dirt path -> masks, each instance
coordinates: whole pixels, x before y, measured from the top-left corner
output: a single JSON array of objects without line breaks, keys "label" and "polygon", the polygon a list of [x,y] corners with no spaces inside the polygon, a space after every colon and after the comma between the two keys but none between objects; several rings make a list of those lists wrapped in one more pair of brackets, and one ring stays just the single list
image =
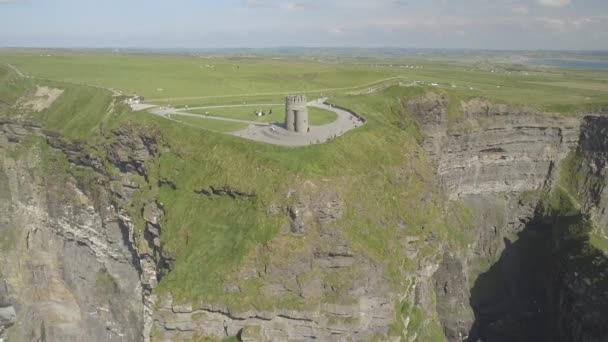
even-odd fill
[{"label": "dirt path", "polygon": [[20,78],[28,78],[31,76],[27,76],[21,72],[22,71],[15,66],[11,64],[7,64],[7,66],[13,70]]},{"label": "dirt path", "polygon": [[259,93],[240,94],[230,95],[211,95],[207,96],[185,97],[161,98],[148,99],[147,101],[152,102],[180,101],[212,99],[217,98],[233,98],[248,97],[271,96],[283,96],[288,94],[299,93],[305,94],[308,93],[317,93],[337,91],[355,90],[381,84],[389,81],[406,79],[404,76],[396,76],[356,86],[349,87],[333,88],[310,90],[288,91],[279,92]]},{"label": "dirt path", "polygon": [[196,107],[180,108],[180,110],[190,110],[209,109],[230,108],[254,107],[258,107],[277,106],[282,106],[285,104],[278,104],[274,103],[276,104],[251,104],[229,105],[220,105],[206,106]]}]

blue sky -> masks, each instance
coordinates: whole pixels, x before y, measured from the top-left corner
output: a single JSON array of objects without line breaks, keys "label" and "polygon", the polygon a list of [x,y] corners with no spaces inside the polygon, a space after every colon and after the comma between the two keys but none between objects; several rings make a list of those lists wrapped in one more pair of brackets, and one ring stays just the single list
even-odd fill
[{"label": "blue sky", "polygon": [[608,50],[608,0],[299,0],[96,0],[0,0],[0,46],[55,47],[122,47],[187,48],[305,46],[439,48],[530,49],[579,49]]}]

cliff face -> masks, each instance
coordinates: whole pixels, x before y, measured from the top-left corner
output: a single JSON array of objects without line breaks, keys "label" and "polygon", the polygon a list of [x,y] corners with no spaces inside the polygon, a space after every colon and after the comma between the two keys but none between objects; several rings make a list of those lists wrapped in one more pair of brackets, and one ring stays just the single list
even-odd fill
[{"label": "cliff face", "polygon": [[554,116],[523,107],[511,107],[504,105],[498,105],[478,99],[461,103],[461,109],[463,116],[456,127],[448,129],[447,119],[448,99],[437,95],[430,94],[423,98],[410,101],[408,108],[418,117],[425,138],[424,145],[427,152],[437,165],[437,172],[448,195],[453,200],[471,195],[488,195],[500,193],[517,193],[539,189],[551,181],[560,162],[578,143],[580,119],[574,117]]},{"label": "cliff face", "polygon": [[[598,285],[603,283],[607,269],[604,254],[590,244],[586,220],[578,213],[564,213],[562,208],[547,209],[546,198],[566,190],[580,198],[582,214],[590,214],[591,230],[605,234],[605,179],[606,131],[605,118],[594,114],[566,117],[554,116],[526,108],[492,104],[482,100],[472,100],[461,103],[462,118],[456,123],[448,123],[448,98],[432,94],[410,101],[405,105],[417,119],[424,136],[423,146],[436,165],[437,174],[448,197],[461,202],[474,211],[473,237],[465,250],[455,248],[446,254],[434,277],[438,311],[448,340],[491,341],[599,341],[606,337],[601,331],[606,322],[605,294]],[[576,186],[565,189],[564,183],[571,179],[576,179]],[[474,318],[465,309],[473,308]],[[573,162],[575,152],[579,157]]]},{"label": "cliff face", "polygon": [[577,194],[579,198],[583,199],[584,210],[590,214],[596,224],[596,232],[605,238],[608,237],[608,198],[608,191],[606,181],[608,177],[608,119],[604,116],[589,115],[585,117],[582,124],[580,146],[578,150],[578,157],[575,162],[574,171],[577,183]]},{"label": "cliff face", "polygon": [[[1,283],[0,292],[3,316],[1,331],[13,324],[8,340],[73,341],[109,341],[140,340],[142,323],[141,290],[138,271],[132,265],[133,255],[126,237],[130,234],[121,223],[120,215],[111,202],[110,194],[105,187],[103,176],[92,171],[93,164],[77,166],[90,176],[87,182],[80,181],[59,166],[68,164],[64,153],[49,148],[45,141],[56,139],[33,127],[4,124],[0,126],[0,171],[1,187],[0,206],[2,221]],[[75,155],[81,152],[72,150],[66,152]]]},{"label": "cliff face", "polygon": [[[332,226],[343,216],[347,209],[344,201],[335,193],[309,183],[288,193],[291,204],[285,207],[270,204],[268,209],[269,215],[288,218],[287,223],[276,238],[265,246],[259,246],[255,254],[266,262],[262,264],[251,258],[241,266],[235,279],[224,284],[225,292],[237,294],[242,292],[248,281],[254,281],[261,285],[263,295],[269,298],[289,296],[303,299],[304,305],[286,309],[235,309],[226,304],[209,302],[178,303],[169,295],[159,299],[158,309],[154,317],[159,340],[191,339],[197,336],[208,336],[219,338],[237,336],[243,341],[300,341],[317,340],[328,341],[388,339],[389,329],[395,318],[395,307],[398,299],[383,279],[383,268],[355,251],[344,237],[342,232]],[[236,189],[213,189],[213,191],[204,190],[205,196],[229,196],[238,201]],[[282,246],[293,243],[295,250],[286,253]]]},{"label": "cliff face", "polygon": [[[154,200],[138,204],[144,223],[144,232],[136,233],[134,220],[127,212],[141,186],[148,186],[148,164],[164,147],[152,134],[122,128],[112,133],[103,148],[107,159],[103,160],[88,152],[86,147],[67,143],[55,134],[33,126],[4,123],[0,127],[0,148],[2,199],[0,203],[4,241],[0,253],[3,263],[0,292],[0,332],[15,340],[72,341],[143,341],[151,339],[174,340],[208,336],[215,338],[238,336],[243,340],[330,340],[387,338],[396,315],[395,308],[399,300],[383,280],[383,268],[356,252],[342,235],[332,227],[346,212],[345,203],[337,194],[310,184],[287,193],[289,206],[269,205],[268,215],[287,218],[287,224],[273,243],[259,247],[258,253],[268,261],[261,269],[258,264],[245,263],[238,273],[239,278],[225,285],[227,292],[240,293],[241,280],[257,280],[264,285],[266,297],[293,295],[315,304],[291,310],[236,310],[217,303],[176,304],[170,294],[157,299],[154,290],[164,274],[171,271],[174,256],[164,250],[161,240],[164,211],[162,204]],[[200,190],[200,196],[231,197],[236,201],[254,196],[228,187]],[[296,257],[286,258],[280,254],[281,246],[294,238],[304,240],[312,241],[299,249]],[[119,172],[108,171],[109,164]]]},{"label": "cliff face", "polygon": [[[145,176],[145,163],[154,157],[157,143],[151,136],[127,130],[117,132],[114,142],[106,146],[109,162],[122,172],[110,175],[103,162],[81,146],[66,143],[57,135],[33,126],[4,123],[0,124],[0,176],[2,221],[0,227],[4,238],[0,252],[2,260],[0,299],[0,333],[12,326],[8,337],[12,340],[71,341],[146,341],[151,329],[154,298],[151,293],[158,280],[158,272],[164,269],[168,260],[162,257],[159,243],[152,238],[148,245],[140,243],[125,208],[139,184],[131,180],[134,174]],[[162,211],[154,201],[145,205],[145,217],[148,221],[146,232],[157,230]]]},{"label": "cliff face", "polygon": [[[108,134],[94,154],[86,147],[67,143],[57,135],[34,126],[0,123],[0,299],[0,336],[10,340],[73,341],[122,341],[217,339],[236,336],[243,341],[341,341],[394,340],[421,341],[420,328],[438,316],[448,341],[513,341],[597,341],[605,339],[608,264],[602,251],[588,240],[590,235],[606,237],[608,193],[605,189],[608,154],[608,120],[602,116],[559,117],[526,108],[492,104],[478,99],[460,104],[463,116],[456,125],[448,121],[449,98],[439,95],[429,94],[403,103],[417,120],[424,137],[422,145],[429,155],[448,202],[471,209],[471,220],[465,228],[468,239],[465,247],[444,241],[432,233],[406,237],[401,241],[403,261],[415,264],[396,290],[386,281],[387,266],[365,254],[347,237],[341,220],[352,210],[361,210],[355,201],[347,201],[337,190],[312,181],[290,188],[277,203],[263,203],[263,211],[283,224],[273,239],[257,246],[223,285],[225,294],[244,295],[250,283],[256,285],[264,297],[295,299],[283,309],[239,307],[216,301],[180,302],[167,291],[154,290],[173,269],[176,257],[163,246],[164,221],[171,212],[153,195],[141,197],[141,190],[156,187],[176,190],[175,182],[162,178],[153,185],[149,165],[168,149],[158,134],[124,127]],[[214,200],[254,201],[256,194],[226,185],[192,189],[199,197]],[[574,203],[567,212],[546,198],[562,188],[561,200]],[[399,221],[400,229],[407,230],[410,223]],[[410,170],[399,170],[398,176],[405,177]],[[573,183],[563,184],[564,177]]]}]

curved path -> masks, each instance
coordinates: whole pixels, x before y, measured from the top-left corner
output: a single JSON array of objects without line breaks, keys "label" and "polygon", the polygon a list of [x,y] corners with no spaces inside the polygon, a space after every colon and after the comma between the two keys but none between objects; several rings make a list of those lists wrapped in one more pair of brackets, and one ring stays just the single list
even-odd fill
[{"label": "curved path", "polygon": [[[308,103],[308,105],[336,113],[337,119],[331,123],[319,126],[310,126],[310,132],[305,134],[286,131],[281,124],[250,121],[207,115],[200,115],[184,112],[188,110],[222,108],[273,106],[282,104],[253,104],[194,107],[181,109],[160,107],[155,105],[141,104],[132,105],[132,110],[147,110],[151,113],[180,124],[197,127],[193,125],[176,120],[171,116],[176,115],[249,124],[248,128],[228,134],[248,139],[281,146],[289,146],[293,147],[324,143],[364,124],[363,120],[346,110],[326,103],[326,97]],[[10,68],[21,78],[35,78],[25,74],[17,67],[11,64],[5,64]],[[110,91],[115,97],[122,94],[115,90],[94,85],[71,82],[64,82],[80,85],[85,85]],[[372,84],[380,83],[401,77],[391,78],[371,83]]]},{"label": "curved path", "polygon": [[274,103],[276,104],[249,104],[227,105],[220,105],[206,106],[202,106],[183,108],[180,107],[179,110],[191,110],[208,109],[229,108],[234,108],[251,107],[255,107],[276,106],[281,106],[285,104],[278,104]]},{"label": "curved path", "polygon": [[29,78],[29,76],[25,75],[20,69],[15,66],[11,64],[5,64],[10,68],[17,74],[19,78]]},{"label": "curved path", "polygon": [[344,109],[333,106],[326,103],[326,98],[310,101],[307,106],[315,107],[333,112],[337,115],[337,119],[333,122],[328,124],[317,126],[310,126],[310,133],[297,133],[288,131],[283,128],[281,124],[273,123],[265,123],[243,120],[233,119],[209,115],[201,115],[184,112],[185,110],[214,108],[258,106],[260,105],[240,105],[197,107],[185,109],[168,108],[160,107],[151,108],[146,105],[146,108],[134,106],[134,110],[140,109],[149,109],[150,113],[175,121],[172,117],[177,116],[197,117],[197,118],[244,123],[250,125],[245,129],[233,132],[227,134],[252,140],[282,146],[288,146],[293,147],[324,143],[364,124],[363,120]]},{"label": "curved path", "polygon": [[153,98],[146,100],[152,102],[179,101],[199,100],[225,98],[240,98],[249,97],[272,96],[284,96],[288,94],[298,93],[309,94],[317,94],[327,92],[339,91],[356,90],[371,87],[392,81],[401,80],[406,80],[407,78],[403,76],[395,76],[378,80],[355,86],[319,89],[307,90],[297,90],[277,92],[253,93],[229,95],[215,95],[201,96],[183,97],[161,98]]}]

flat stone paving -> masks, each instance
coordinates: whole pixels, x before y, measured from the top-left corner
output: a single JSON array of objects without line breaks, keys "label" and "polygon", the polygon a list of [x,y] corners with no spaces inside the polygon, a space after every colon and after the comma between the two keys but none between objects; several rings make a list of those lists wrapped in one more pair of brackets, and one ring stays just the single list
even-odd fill
[{"label": "flat stone paving", "polygon": [[168,108],[160,107],[148,108],[150,113],[169,119],[173,116],[177,115],[225,121],[246,123],[250,125],[245,129],[233,132],[227,134],[251,140],[282,146],[296,147],[323,143],[336,138],[355,128],[362,126],[365,122],[345,110],[326,104],[327,99],[323,98],[308,102],[308,106],[315,107],[336,113],[337,119],[333,122],[328,124],[317,126],[310,126],[310,132],[306,133],[297,133],[288,131],[281,126],[283,125],[276,123],[264,123],[220,117],[209,115],[201,115],[183,112],[186,110],[212,108],[239,107],[253,106],[251,105],[241,105],[198,107],[185,109]]}]

